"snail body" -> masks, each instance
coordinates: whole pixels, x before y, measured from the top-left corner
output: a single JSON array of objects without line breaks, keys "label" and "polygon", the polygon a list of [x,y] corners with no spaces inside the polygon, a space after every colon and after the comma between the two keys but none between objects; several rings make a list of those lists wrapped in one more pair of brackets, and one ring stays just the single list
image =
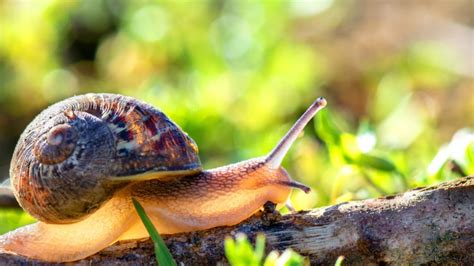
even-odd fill
[{"label": "snail body", "polygon": [[51,106],[34,119],[21,136],[14,153],[10,171],[15,196],[22,207],[40,221],[0,236],[0,250],[43,260],[58,262],[78,260],[94,253],[119,240],[140,238],[148,236],[131,203],[132,196],[140,202],[160,233],[167,234],[207,229],[218,226],[234,225],[248,218],[267,202],[282,203],[286,201],[292,188],[309,189],[303,185],[293,181],[280,164],[291,145],[307,123],[326,103],[323,98],[317,99],[295,124],[269,155],[209,170],[202,170],[196,143],[160,111],[145,103],[129,97],[110,94],[88,94],[71,98]]}]

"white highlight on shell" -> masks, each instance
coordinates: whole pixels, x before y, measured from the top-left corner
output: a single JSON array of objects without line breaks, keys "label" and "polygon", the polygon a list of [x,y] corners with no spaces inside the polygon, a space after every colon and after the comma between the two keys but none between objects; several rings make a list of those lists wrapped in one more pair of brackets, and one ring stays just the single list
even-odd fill
[{"label": "white highlight on shell", "polygon": [[61,144],[64,138],[63,134],[59,132],[57,134],[53,132],[54,133],[49,134],[48,138],[47,140],[50,145],[52,145],[56,146]]}]

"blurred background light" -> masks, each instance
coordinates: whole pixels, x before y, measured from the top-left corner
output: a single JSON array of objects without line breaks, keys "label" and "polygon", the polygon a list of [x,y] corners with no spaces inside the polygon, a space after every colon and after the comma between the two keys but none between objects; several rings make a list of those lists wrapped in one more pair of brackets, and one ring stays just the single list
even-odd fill
[{"label": "blurred background light", "polygon": [[133,13],[128,26],[133,34],[137,36],[141,40],[148,42],[155,42],[161,40],[168,30],[168,23],[167,16],[166,12],[159,7],[154,5],[150,5],[141,8]]},{"label": "blurred background light", "polygon": [[332,0],[292,0],[290,3],[291,9],[294,14],[298,16],[308,16],[313,15],[324,12],[326,10],[331,7],[334,1]]},{"label": "blurred background light", "polygon": [[238,17],[230,15],[224,15],[216,20],[212,25],[213,29],[211,31],[211,38],[217,52],[222,54],[227,59],[231,61],[240,57],[252,47],[253,43],[253,39],[249,24],[244,20]]},{"label": "blurred background light", "polygon": [[[292,199],[296,208],[310,208],[334,203],[395,193],[417,186],[424,186],[474,173],[474,31],[472,0],[392,1],[369,0],[347,1],[326,0],[250,1],[93,0],[77,1],[26,1],[0,0],[0,177],[8,177],[9,164],[18,137],[33,117],[50,104],[74,95],[92,92],[120,93],[141,99],[161,109],[197,142],[205,169],[267,154],[316,97],[325,96],[329,105],[305,130],[283,162],[292,177],[312,187],[312,194],[293,193]],[[1,232],[33,220],[18,212],[0,210],[0,220],[8,219],[8,224],[0,225]]]}]

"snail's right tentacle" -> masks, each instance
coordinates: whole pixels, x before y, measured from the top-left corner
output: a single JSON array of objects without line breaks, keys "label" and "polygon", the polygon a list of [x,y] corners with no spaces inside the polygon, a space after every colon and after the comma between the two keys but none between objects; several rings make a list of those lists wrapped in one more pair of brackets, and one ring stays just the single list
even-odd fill
[{"label": "snail's right tentacle", "polygon": [[326,106],[327,102],[323,97],[318,97],[312,104],[305,112],[295,123],[287,133],[270,153],[267,157],[266,162],[271,168],[275,169],[279,168],[284,157],[298,136],[303,130],[307,124],[320,110]]}]

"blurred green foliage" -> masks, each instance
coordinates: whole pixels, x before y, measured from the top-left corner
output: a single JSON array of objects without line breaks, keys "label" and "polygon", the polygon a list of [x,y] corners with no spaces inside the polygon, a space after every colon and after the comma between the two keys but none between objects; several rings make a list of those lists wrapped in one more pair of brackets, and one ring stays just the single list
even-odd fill
[{"label": "blurred green foliage", "polygon": [[[262,155],[270,151],[297,118],[316,97],[326,96],[329,106],[315,120],[314,127],[308,126],[285,160],[284,165],[294,178],[312,187],[310,195],[295,191],[291,196],[295,209],[307,209],[349,200],[362,199],[399,192],[413,187],[429,185],[474,173],[474,98],[472,56],[460,54],[440,26],[437,38],[430,38],[430,32],[419,26],[418,18],[438,18],[442,10],[443,20],[473,30],[464,12],[467,1],[453,1],[448,11],[444,5],[430,4],[429,17],[415,15],[422,10],[417,3],[405,2],[387,7],[394,16],[384,16],[380,5],[373,1],[366,5],[353,1],[197,1],[126,1],[122,0],[46,1],[8,1],[0,1],[0,177],[7,177],[10,158],[19,135],[36,114],[50,104],[76,94],[91,92],[114,92],[136,97],[157,106],[182,127],[199,145],[201,159],[206,169]],[[17,211],[0,210],[0,234],[33,219]]]},{"label": "blurred green foliage", "polygon": [[36,220],[33,218],[25,212],[20,209],[17,209],[10,208],[6,209],[0,209],[0,233],[4,233],[12,230],[22,225],[33,223]]},{"label": "blurred green foliage", "polygon": [[303,257],[290,249],[285,250],[281,255],[276,251],[271,251],[264,259],[265,251],[265,235],[257,235],[255,243],[255,250],[252,246],[250,242],[244,234],[238,234],[235,239],[228,237],[225,241],[225,254],[231,266],[244,266],[248,265],[257,266],[261,265],[266,266],[296,266],[309,265],[309,262],[305,262]]}]

